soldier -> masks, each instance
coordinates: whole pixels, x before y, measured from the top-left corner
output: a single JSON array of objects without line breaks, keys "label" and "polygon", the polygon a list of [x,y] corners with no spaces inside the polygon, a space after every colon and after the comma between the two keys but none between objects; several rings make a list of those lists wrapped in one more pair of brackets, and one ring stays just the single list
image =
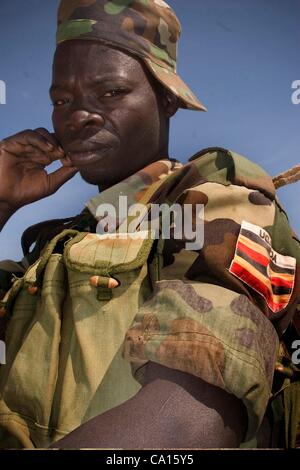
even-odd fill
[{"label": "soldier", "polygon": [[[272,384],[280,340],[295,314],[300,295],[299,274],[300,248],[276,196],[273,181],[263,170],[240,155],[218,148],[201,151],[185,165],[168,158],[169,121],[179,107],[205,111],[205,107],[193,94],[176,73],[176,52],[181,27],[172,9],[163,0],[61,0],[58,15],[57,47],[54,59],[51,95],[54,106],[53,119],[54,135],[42,128],[24,131],[1,142],[0,174],[5,176],[0,184],[1,220],[2,227],[18,208],[50,195],[79,171],[84,180],[99,187],[102,192],[88,202],[81,215],[67,219],[44,222],[27,230],[21,239],[25,257],[21,263],[5,262],[1,263],[2,315],[6,325],[7,363],[0,371],[0,434],[2,447],[115,447],[122,448],[165,447],[169,448],[236,447],[256,437],[272,397]],[[169,240],[117,236],[125,219],[118,212],[116,231],[108,235],[96,233],[104,225],[98,209],[110,202],[115,208],[121,195],[130,203],[157,204],[204,205],[204,217],[193,210],[192,221],[195,228],[201,217],[204,224],[204,246],[194,250],[185,250],[187,239],[171,236]],[[60,158],[63,166],[51,175],[46,172],[47,165]],[[296,404],[294,381],[283,386],[290,391],[291,411]]]}]

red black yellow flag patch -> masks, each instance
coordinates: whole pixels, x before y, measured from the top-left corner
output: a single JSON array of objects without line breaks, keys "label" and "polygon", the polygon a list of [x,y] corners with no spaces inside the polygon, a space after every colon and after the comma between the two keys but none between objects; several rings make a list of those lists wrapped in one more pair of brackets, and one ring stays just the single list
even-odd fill
[{"label": "red black yellow flag patch", "polygon": [[279,312],[287,306],[290,300],[294,288],[296,265],[296,259],[292,257],[282,255],[272,249],[272,240],[269,234],[265,230],[260,227],[244,221],[242,224],[236,247],[235,255],[230,267],[229,271],[264,297],[270,309],[275,313]]}]

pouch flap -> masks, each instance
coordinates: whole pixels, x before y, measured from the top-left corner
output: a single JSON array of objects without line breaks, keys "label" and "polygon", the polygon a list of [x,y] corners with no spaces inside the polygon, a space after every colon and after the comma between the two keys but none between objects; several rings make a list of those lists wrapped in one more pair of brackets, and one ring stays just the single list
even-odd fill
[{"label": "pouch flap", "polygon": [[64,260],[67,267],[73,270],[91,274],[108,275],[134,270],[142,266],[147,260],[154,241],[154,237],[152,231],[139,231],[141,232],[129,233],[97,234],[91,233],[80,234],[68,243],[64,251]]}]

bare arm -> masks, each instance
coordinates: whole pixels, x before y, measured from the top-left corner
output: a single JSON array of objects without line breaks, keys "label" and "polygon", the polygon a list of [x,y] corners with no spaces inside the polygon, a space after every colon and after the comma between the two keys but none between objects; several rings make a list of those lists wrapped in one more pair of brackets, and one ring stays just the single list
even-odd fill
[{"label": "bare arm", "polygon": [[228,448],[239,447],[245,435],[247,423],[247,414],[243,403],[235,397],[218,387],[211,385],[197,377],[150,362],[147,366],[145,385],[135,396],[123,404],[89,421],[58,442],[52,445],[53,448],[121,448],[125,449],[150,448]]}]

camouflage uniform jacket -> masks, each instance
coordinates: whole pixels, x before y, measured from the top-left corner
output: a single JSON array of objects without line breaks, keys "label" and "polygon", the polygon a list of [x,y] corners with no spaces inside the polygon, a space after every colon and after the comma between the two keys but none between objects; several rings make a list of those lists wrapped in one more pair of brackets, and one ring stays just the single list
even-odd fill
[{"label": "camouflage uniform jacket", "polygon": [[[3,295],[9,287],[12,274],[20,275],[36,260],[49,240],[66,228],[74,228],[84,231],[95,231],[97,222],[97,209],[102,202],[116,205],[120,195],[128,196],[128,205],[139,202],[146,191],[153,187],[150,202],[158,204],[204,205],[204,244],[200,250],[185,250],[186,240],[172,238],[155,244],[156,259],[152,264],[153,290],[151,296],[140,308],[130,329],[125,333],[124,358],[131,362],[134,375],[142,384],[144,366],[149,360],[193,374],[236,395],[243,400],[248,412],[249,421],[247,440],[255,435],[261,423],[271,396],[275,364],[278,357],[279,338],[290,329],[292,320],[295,328],[299,327],[299,314],[297,310],[300,300],[300,245],[289,225],[287,217],[276,196],[272,179],[259,167],[238,154],[223,149],[215,148],[200,152],[185,165],[167,160],[155,162],[124,181],[98,195],[87,204],[87,208],[78,216],[70,219],[49,221],[30,228],[24,233],[22,241],[25,257],[21,263],[6,261],[0,264],[0,285]],[[157,190],[151,183],[164,180]],[[197,213],[193,210],[193,223],[196,224]],[[36,242],[33,250],[28,252],[32,242]]]}]

